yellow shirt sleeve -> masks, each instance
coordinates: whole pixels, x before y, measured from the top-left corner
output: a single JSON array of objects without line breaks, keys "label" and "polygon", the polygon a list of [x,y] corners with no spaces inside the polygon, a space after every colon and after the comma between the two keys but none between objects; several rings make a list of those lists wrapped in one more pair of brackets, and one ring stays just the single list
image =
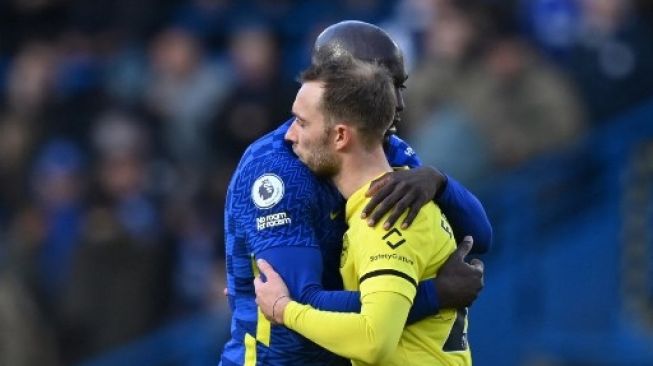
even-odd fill
[{"label": "yellow shirt sleeve", "polygon": [[415,248],[417,242],[413,230],[403,231],[393,228],[389,231],[360,225],[355,228],[350,228],[346,240],[355,270],[350,272],[356,275],[361,296],[380,291],[391,291],[403,295],[412,302],[416,293],[421,265],[419,255]]},{"label": "yellow shirt sleeve", "polygon": [[315,343],[328,350],[341,356],[371,364],[378,364],[394,352],[401,336],[411,303],[406,297],[394,292],[374,292],[363,297],[361,313],[342,313],[317,310],[308,305],[304,305],[293,301],[288,304],[284,311],[284,320],[285,326],[301,334]]}]

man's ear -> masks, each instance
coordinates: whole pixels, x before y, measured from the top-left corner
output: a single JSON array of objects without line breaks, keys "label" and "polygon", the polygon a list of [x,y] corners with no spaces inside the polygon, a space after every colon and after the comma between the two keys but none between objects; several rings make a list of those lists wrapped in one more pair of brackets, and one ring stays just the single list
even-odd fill
[{"label": "man's ear", "polygon": [[336,124],[334,127],[334,132],[335,132],[333,140],[336,151],[340,151],[347,148],[351,143],[353,136],[353,131],[352,127],[345,124]]}]

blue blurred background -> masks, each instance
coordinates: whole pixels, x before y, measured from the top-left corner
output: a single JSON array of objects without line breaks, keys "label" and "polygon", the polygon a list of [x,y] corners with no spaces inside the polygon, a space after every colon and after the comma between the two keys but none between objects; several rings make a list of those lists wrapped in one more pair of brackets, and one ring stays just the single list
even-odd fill
[{"label": "blue blurred background", "polygon": [[647,0],[345,0],[330,1],[256,0],[5,0],[0,2],[0,365],[215,365],[227,333],[229,312],[222,290],[224,283],[222,210],[226,185],[240,155],[249,142],[287,119],[297,85],[293,78],[307,64],[314,37],[328,24],[350,18],[376,23],[388,31],[404,50],[410,75],[405,96],[407,107],[399,130],[426,162],[461,180],[482,198],[495,229],[495,247],[486,257],[486,287],[471,310],[470,339],[476,365],[653,365],[653,3]]}]

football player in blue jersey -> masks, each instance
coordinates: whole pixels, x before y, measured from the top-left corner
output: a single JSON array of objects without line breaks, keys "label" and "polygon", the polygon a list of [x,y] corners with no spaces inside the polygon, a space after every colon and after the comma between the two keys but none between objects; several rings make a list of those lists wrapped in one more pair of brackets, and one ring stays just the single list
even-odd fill
[{"label": "football player in blue jersey", "polygon": [[[297,157],[284,137],[293,119],[251,144],[244,154],[233,176],[228,190],[225,211],[225,228],[228,296],[232,311],[231,338],[225,346],[221,358],[221,365],[347,365],[349,361],[332,354],[284,327],[271,325],[256,305],[253,280],[258,273],[254,260],[260,258],[271,264],[287,284],[292,298],[318,309],[345,312],[360,312],[360,301],[358,292],[342,291],[342,280],[338,272],[343,234],[346,228],[344,217],[344,199],[327,178],[315,176]],[[420,166],[419,160],[410,147],[391,133],[387,139],[385,150],[391,166],[408,166],[416,169],[394,172],[380,178],[371,188],[373,198],[363,212],[370,225],[374,225],[386,212],[392,212],[384,224],[392,225],[406,209],[408,213],[402,225],[409,225],[422,205],[434,198],[448,218],[459,242],[466,235],[474,236],[474,247],[465,241],[442,267],[436,280],[421,282],[407,321],[413,322],[438,312],[438,308],[455,308],[469,305],[481,289],[483,269],[481,261],[466,263],[462,260],[469,251],[480,253],[487,251],[491,244],[491,226],[479,201],[459,183],[434,169]],[[382,64],[390,71],[396,88],[397,106],[396,123],[403,106],[401,90],[406,79],[401,50],[383,30],[368,23],[349,21],[330,26],[318,38],[315,44],[312,62],[316,64],[344,56]]]}]

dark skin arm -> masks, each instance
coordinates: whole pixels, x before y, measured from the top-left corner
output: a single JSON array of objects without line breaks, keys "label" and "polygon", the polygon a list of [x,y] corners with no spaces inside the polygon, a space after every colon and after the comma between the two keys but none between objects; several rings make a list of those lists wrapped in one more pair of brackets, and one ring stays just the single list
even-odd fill
[{"label": "dark skin arm", "polygon": [[[372,197],[369,203],[363,210],[363,219],[367,218],[369,225],[375,225],[387,212],[391,212],[384,224],[385,229],[391,227],[407,209],[408,213],[401,226],[403,229],[410,225],[423,205],[432,200],[446,181],[446,176],[435,169],[428,167],[420,167],[415,169],[398,171],[386,174],[373,182],[367,194]],[[465,263],[465,258],[473,246],[473,239],[468,236],[459,244],[457,249],[447,260],[439,270],[438,277],[433,280],[440,302],[440,308],[458,308],[470,306],[477,297],[484,284],[483,280],[484,268],[483,262],[475,258],[469,263]]]},{"label": "dark skin arm", "polygon": [[374,226],[387,212],[391,212],[384,224],[384,229],[389,229],[407,209],[408,213],[401,226],[404,230],[410,225],[417,215],[422,206],[433,199],[438,191],[446,181],[446,176],[437,170],[430,167],[419,167],[408,170],[401,170],[385,174],[373,181],[366,195],[371,198],[362,212],[362,218],[367,218],[369,226]]}]

